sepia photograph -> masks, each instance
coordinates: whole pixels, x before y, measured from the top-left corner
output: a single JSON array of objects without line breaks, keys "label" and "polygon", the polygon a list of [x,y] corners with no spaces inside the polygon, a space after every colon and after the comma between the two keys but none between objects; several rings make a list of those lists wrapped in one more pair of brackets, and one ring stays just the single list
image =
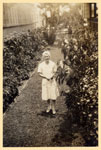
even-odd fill
[{"label": "sepia photograph", "polygon": [[93,147],[98,146],[98,72],[98,11],[99,7],[98,3],[3,3],[3,77],[3,147],[78,147],[86,147],[84,146]]}]

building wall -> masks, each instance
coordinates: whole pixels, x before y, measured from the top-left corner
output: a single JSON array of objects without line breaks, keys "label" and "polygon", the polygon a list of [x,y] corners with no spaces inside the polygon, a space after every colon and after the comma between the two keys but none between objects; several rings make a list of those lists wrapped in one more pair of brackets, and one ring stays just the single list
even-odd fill
[{"label": "building wall", "polygon": [[89,3],[85,3],[87,4],[82,4],[82,14],[84,19],[86,19],[90,18],[90,7]]},{"label": "building wall", "polygon": [[10,34],[8,33],[13,33],[11,32],[15,31],[19,32],[23,30],[27,30],[33,28],[37,28],[42,26],[42,19],[43,19],[41,15],[41,11],[38,7],[37,4],[33,3],[34,4],[30,3],[32,4],[28,3],[28,4],[23,3],[25,4],[17,3],[4,3],[3,8],[3,24],[4,32],[4,36]]},{"label": "building wall", "polygon": [[93,28],[98,30],[98,7],[97,3],[86,3],[82,4],[82,15],[84,19],[88,20],[90,26]]},{"label": "building wall", "polygon": [[98,14],[98,7],[97,3],[83,3],[82,6],[82,16],[86,19],[97,18],[98,16],[97,12]]}]

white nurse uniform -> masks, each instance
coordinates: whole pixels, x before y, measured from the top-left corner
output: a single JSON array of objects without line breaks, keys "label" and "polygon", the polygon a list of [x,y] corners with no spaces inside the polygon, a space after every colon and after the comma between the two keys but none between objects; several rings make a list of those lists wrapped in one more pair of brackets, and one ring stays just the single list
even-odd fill
[{"label": "white nurse uniform", "polygon": [[[59,96],[59,92],[55,78],[51,79],[53,80],[48,80],[44,78],[42,80],[42,100],[46,100],[50,99],[53,100],[57,100],[55,99]],[[39,64],[38,68],[38,72],[41,73],[42,73],[43,76],[47,78],[51,78],[53,76],[57,69],[56,64],[52,61],[50,59],[48,64],[44,63],[46,62],[44,60],[43,62]]]}]

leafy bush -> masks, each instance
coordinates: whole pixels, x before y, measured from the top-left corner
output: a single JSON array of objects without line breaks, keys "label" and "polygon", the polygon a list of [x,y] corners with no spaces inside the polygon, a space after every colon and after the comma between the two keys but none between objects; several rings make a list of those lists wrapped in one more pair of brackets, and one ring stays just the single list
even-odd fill
[{"label": "leafy bush", "polygon": [[9,105],[9,104],[13,102],[15,97],[17,96],[19,92],[17,87],[21,85],[23,80],[29,79],[29,72],[33,71],[41,57],[41,52],[42,54],[43,50],[47,45],[47,44],[43,36],[42,29],[38,29],[36,30],[26,32],[18,33],[15,32],[8,37],[4,38],[4,42],[3,57],[3,90],[4,88],[3,95],[3,110],[5,111]]},{"label": "leafy bush", "polygon": [[[65,94],[66,102],[67,106],[72,113],[72,117],[73,121],[79,124],[79,126],[82,126],[84,130],[83,129],[83,134],[82,134],[85,139],[87,147],[88,146],[97,146],[98,142],[98,36],[97,31],[92,31],[89,27],[85,28],[83,27],[79,29],[78,29],[70,40],[69,45],[70,49],[67,47],[66,51],[68,56],[63,62],[64,66],[62,69],[59,65],[58,70],[59,72],[57,78],[60,84],[60,86],[65,86],[65,88],[61,91],[64,96]],[[73,71],[68,71],[71,70]]]}]

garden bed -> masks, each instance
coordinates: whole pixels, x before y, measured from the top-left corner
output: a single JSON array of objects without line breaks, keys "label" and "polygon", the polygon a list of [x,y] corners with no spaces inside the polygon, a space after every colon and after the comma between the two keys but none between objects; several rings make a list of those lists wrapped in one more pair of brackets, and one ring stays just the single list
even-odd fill
[{"label": "garden bed", "polygon": [[[73,123],[77,123],[80,128],[80,125],[82,129],[83,129],[81,133],[86,142],[85,141],[85,146],[97,146],[98,144],[98,35],[97,31],[92,31],[90,27],[86,27],[86,28],[83,27],[76,31],[75,32],[75,33],[69,42],[69,46],[66,50],[67,55],[64,60],[64,68],[60,68],[58,75],[58,80],[62,86],[65,85],[63,90],[61,94],[65,95],[66,103],[69,110],[71,114],[72,120]],[[74,145],[77,146],[79,145]]]},{"label": "garden bed", "polygon": [[28,80],[29,78],[30,72],[33,72],[36,67],[38,63],[39,60],[40,62],[41,55],[44,49],[47,45],[47,43],[44,39],[42,29],[39,29],[35,30],[26,32],[18,33],[15,32],[8,37],[5,37],[4,39],[3,58],[3,111],[5,112],[9,105],[10,104],[15,101],[14,100],[14,99],[19,93],[18,87],[22,85],[23,82],[21,81]]}]

